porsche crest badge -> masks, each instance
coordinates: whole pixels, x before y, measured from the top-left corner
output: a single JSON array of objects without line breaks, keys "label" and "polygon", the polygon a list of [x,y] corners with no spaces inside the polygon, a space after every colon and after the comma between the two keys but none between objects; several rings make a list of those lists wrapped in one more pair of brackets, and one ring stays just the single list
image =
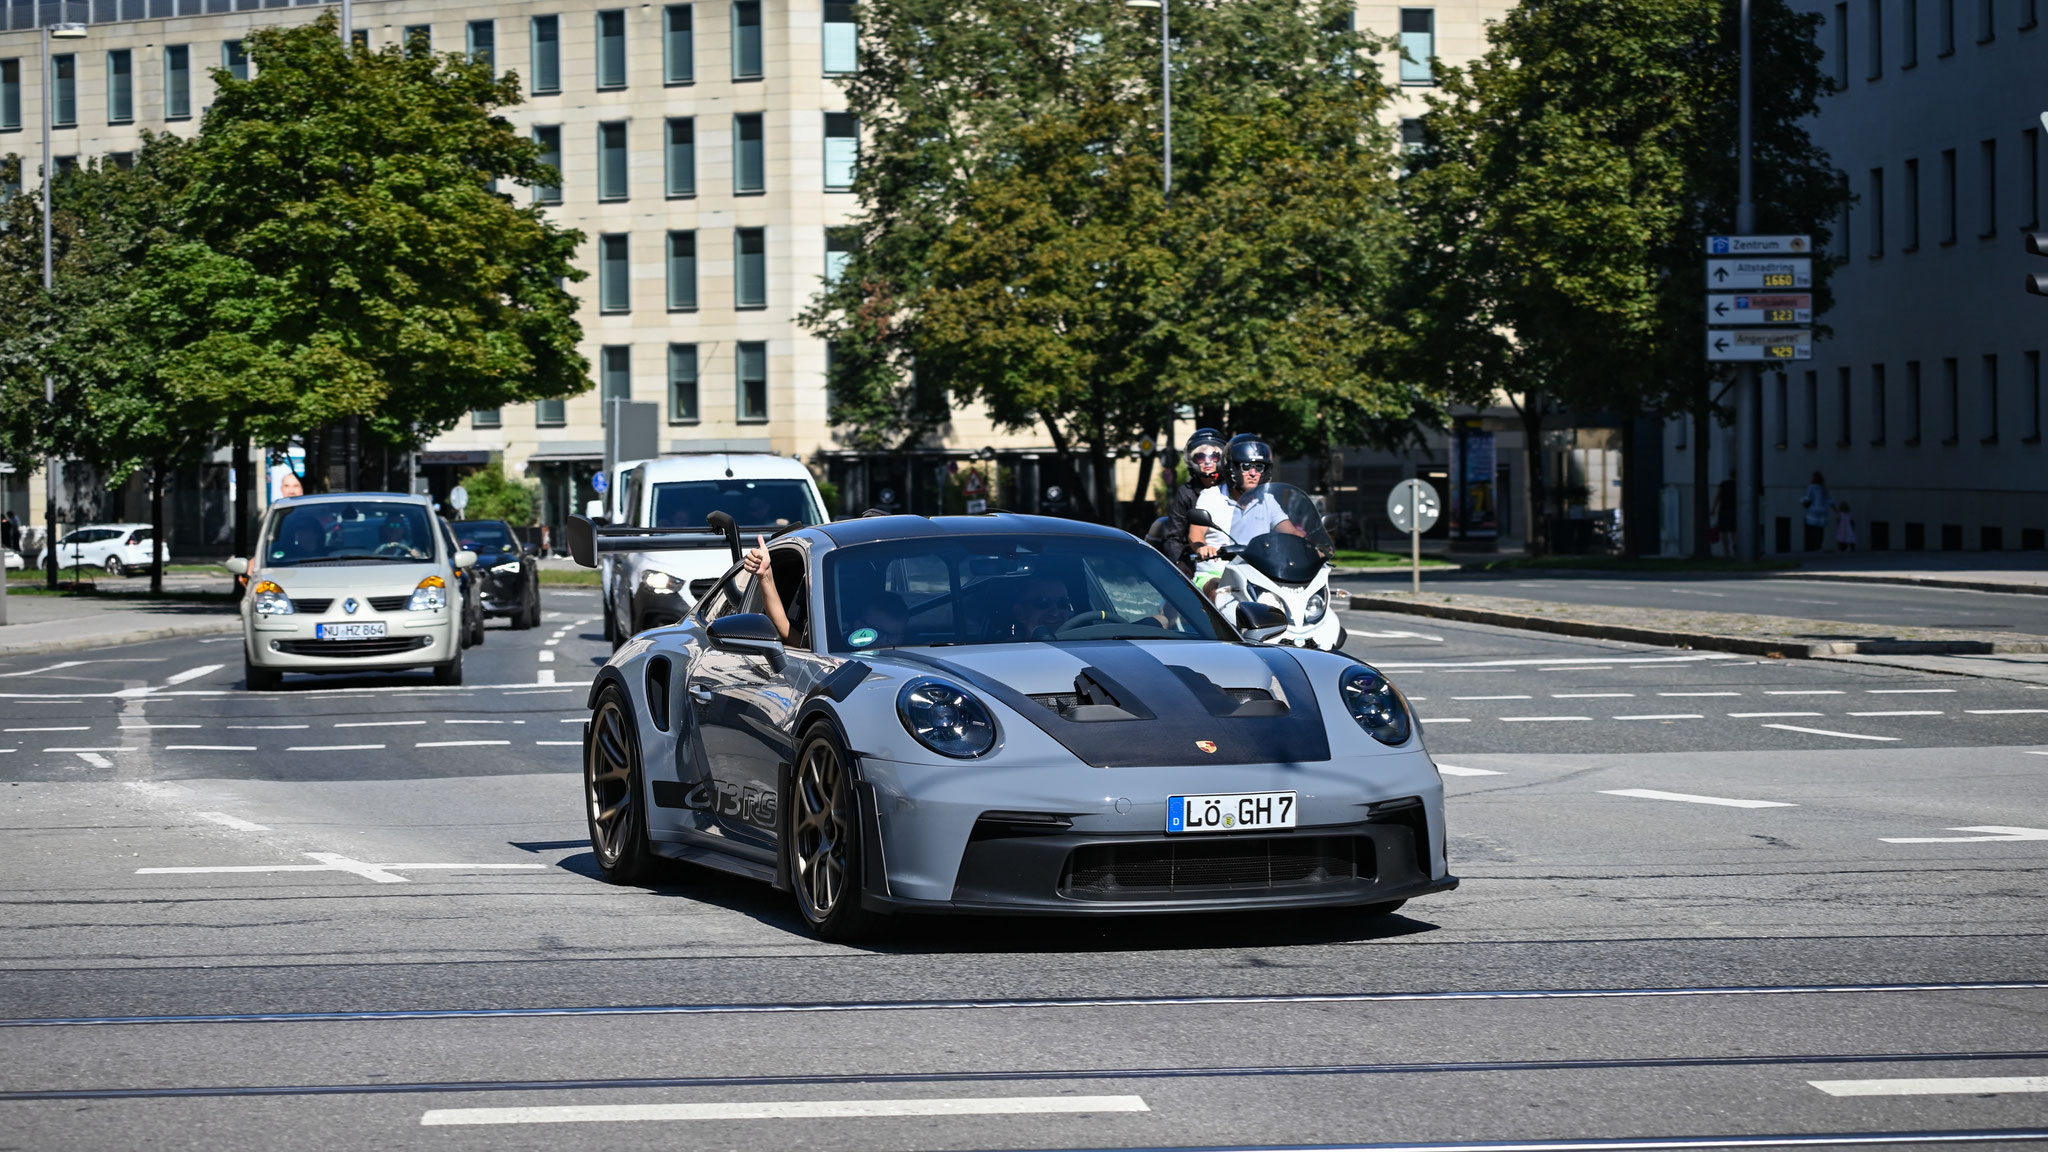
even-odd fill
[{"label": "porsche crest badge", "polygon": [[1217,746],[1214,741],[1204,740],[1200,740],[1195,742],[1198,749],[1203,752],[1212,754],[1217,751]]}]

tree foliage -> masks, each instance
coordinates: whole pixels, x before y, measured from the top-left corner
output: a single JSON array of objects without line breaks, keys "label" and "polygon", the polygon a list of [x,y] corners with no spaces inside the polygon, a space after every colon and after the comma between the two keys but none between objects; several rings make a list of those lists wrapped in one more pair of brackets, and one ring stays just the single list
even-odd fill
[{"label": "tree foliage", "polygon": [[507,477],[501,461],[494,460],[462,476],[460,482],[470,498],[460,518],[479,520],[502,520],[516,526],[530,525],[533,521],[538,485]]}]

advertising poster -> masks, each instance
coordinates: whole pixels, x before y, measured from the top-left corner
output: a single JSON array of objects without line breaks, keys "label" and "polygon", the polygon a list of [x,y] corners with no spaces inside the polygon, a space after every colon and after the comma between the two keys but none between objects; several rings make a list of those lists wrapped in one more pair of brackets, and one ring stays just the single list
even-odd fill
[{"label": "advertising poster", "polygon": [[267,501],[272,502],[284,497],[283,484],[287,476],[297,477],[304,475],[305,463],[304,449],[293,448],[285,453],[273,453],[268,470]]},{"label": "advertising poster", "polygon": [[1470,425],[1460,424],[1452,441],[1451,475],[1453,490],[1451,507],[1453,538],[1463,540],[1493,540],[1498,538],[1498,520],[1495,434]]}]

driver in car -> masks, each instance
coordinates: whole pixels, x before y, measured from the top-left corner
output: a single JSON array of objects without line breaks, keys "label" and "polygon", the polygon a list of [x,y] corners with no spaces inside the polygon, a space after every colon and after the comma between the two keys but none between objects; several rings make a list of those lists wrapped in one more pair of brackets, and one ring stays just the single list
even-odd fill
[{"label": "driver in car", "polygon": [[394,516],[386,519],[381,528],[381,542],[374,551],[376,556],[409,559],[423,559],[425,554],[410,543],[407,526],[402,518]]},{"label": "driver in car", "polygon": [[998,638],[1019,640],[1052,638],[1054,630],[1075,615],[1075,607],[1064,582],[1049,576],[1034,576],[1025,582],[1017,598],[1010,606],[1006,625],[999,622]]}]

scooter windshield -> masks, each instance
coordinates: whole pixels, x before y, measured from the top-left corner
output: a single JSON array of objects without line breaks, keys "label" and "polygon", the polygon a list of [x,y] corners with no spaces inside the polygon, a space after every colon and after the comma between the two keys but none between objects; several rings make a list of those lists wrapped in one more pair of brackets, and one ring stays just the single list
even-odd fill
[{"label": "scooter windshield", "polygon": [[1281,530],[1262,534],[1245,544],[1239,559],[1257,571],[1276,582],[1286,584],[1306,584],[1312,580],[1325,564],[1325,558],[1308,539]]}]

